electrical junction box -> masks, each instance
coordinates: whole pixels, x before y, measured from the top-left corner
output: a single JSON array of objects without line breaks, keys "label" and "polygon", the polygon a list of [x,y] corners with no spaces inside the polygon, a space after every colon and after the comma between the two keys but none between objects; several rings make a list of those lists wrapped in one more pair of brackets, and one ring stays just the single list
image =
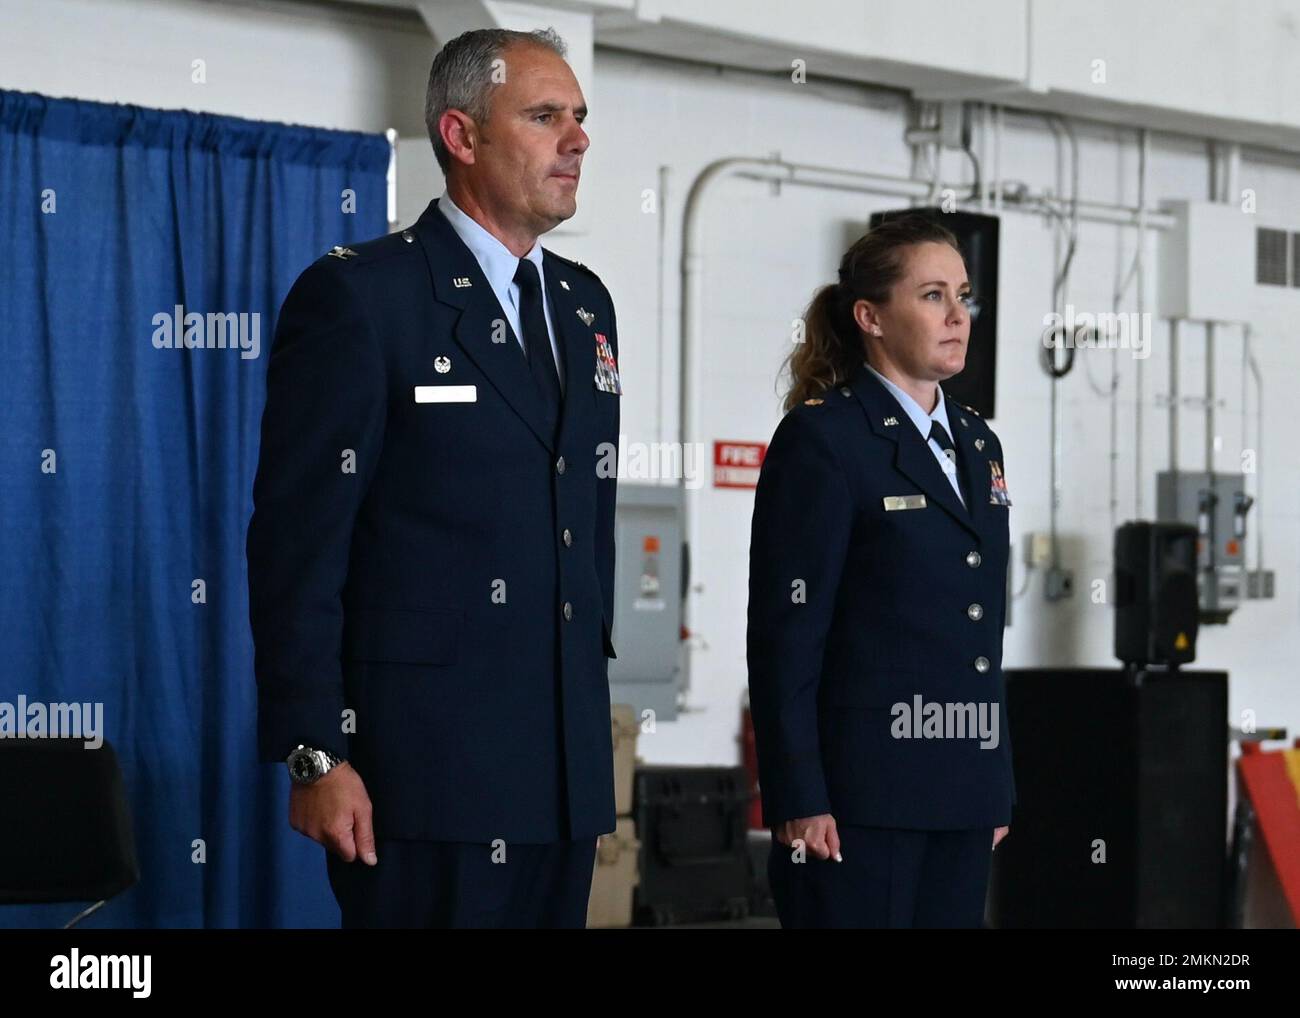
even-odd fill
[{"label": "electrical junction box", "polygon": [[1213,473],[1182,470],[1157,472],[1157,516],[1158,520],[1180,522],[1196,526],[1198,589],[1202,621],[1222,623],[1249,593],[1245,588],[1244,558],[1248,515],[1254,500],[1245,491],[1245,476],[1240,473]]},{"label": "electrical junction box", "polygon": [[676,719],[679,690],[684,686],[684,650],[682,642],[683,601],[687,581],[683,526],[683,492],[680,485],[631,484],[620,480],[617,491],[616,520],[616,545],[613,641],[618,657],[609,661],[608,671],[612,702],[631,705],[639,723],[645,710],[653,710],[656,722]]},{"label": "electrical junction box", "polygon": [[1256,217],[1242,210],[1239,204],[1181,200],[1162,203],[1159,210],[1176,218],[1174,226],[1158,231],[1158,307],[1160,317],[1217,322],[1245,322],[1250,320],[1254,294],[1256,243]]}]

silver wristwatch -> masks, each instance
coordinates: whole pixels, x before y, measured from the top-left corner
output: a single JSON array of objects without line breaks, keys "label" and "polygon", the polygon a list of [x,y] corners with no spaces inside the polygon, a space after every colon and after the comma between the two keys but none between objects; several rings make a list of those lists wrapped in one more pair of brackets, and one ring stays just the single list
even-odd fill
[{"label": "silver wristwatch", "polygon": [[288,756],[286,761],[291,779],[295,784],[308,785],[315,783],[329,771],[345,761],[325,750],[316,749],[300,744]]}]

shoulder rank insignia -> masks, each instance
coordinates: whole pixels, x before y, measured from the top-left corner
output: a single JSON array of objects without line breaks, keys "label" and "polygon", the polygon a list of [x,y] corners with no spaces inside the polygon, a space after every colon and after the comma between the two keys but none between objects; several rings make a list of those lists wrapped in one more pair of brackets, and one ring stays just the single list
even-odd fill
[{"label": "shoulder rank insignia", "polygon": [[811,406],[823,405],[824,400],[820,398],[809,398],[804,401],[804,405]]},{"label": "shoulder rank insignia", "polygon": [[344,260],[357,256],[358,252],[348,247],[336,245],[334,245],[327,254],[334,257]]}]

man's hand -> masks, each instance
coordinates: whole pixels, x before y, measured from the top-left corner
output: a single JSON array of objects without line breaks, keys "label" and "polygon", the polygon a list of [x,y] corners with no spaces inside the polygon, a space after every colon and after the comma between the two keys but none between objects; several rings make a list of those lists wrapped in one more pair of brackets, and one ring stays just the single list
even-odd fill
[{"label": "man's hand", "polygon": [[830,813],[811,817],[788,820],[775,829],[775,835],[782,844],[792,847],[794,840],[802,840],[807,848],[823,860],[834,857],[837,862],[842,862],[839,839],[834,818]]},{"label": "man's hand", "polygon": [[312,785],[292,784],[290,790],[289,821],[293,829],[319,843],[347,862],[353,862],[358,856],[370,866],[377,865],[372,819],[372,805],[360,776],[346,761],[334,767]]},{"label": "man's hand", "polygon": [[996,848],[999,843],[1009,832],[1009,826],[995,827],[993,838],[992,848],[996,849]]}]

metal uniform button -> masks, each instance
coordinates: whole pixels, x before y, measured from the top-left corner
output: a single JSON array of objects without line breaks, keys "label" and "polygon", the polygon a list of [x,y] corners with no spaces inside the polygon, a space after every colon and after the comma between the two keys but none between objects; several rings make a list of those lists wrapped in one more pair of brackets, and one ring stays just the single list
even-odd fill
[{"label": "metal uniform button", "polygon": [[572,545],[572,532],[567,528],[565,528],[562,533],[562,537],[564,545],[567,547]]},{"label": "metal uniform button", "polygon": [[967,612],[969,619],[977,621],[983,617],[983,609],[981,605],[977,603],[973,603],[968,606]]},{"label": "metal uniform button", "polygon": [[563,614],[566,621],[572,620],[573,615],[573,611],[571,603],[566,601],[563,605]]},{"label": "metal uniform button", "polygon": [[565,473],[566,467],[565,461],[563,456],[560,456],[557,460],[555,465],[557,473],[561,475]]},{"label": "metal uniform button", "polygon": [[974,665],[977,672],[985,673],[989,670],[990,664],[989,660],[985,656],[980,656],[975,659]]},{"label": "metal uniform button", "polygon": [[978,567],[981,562],[981,555],[976,551],[973,550],[968,552],[965,558],[966,563],[972,568]]}]

